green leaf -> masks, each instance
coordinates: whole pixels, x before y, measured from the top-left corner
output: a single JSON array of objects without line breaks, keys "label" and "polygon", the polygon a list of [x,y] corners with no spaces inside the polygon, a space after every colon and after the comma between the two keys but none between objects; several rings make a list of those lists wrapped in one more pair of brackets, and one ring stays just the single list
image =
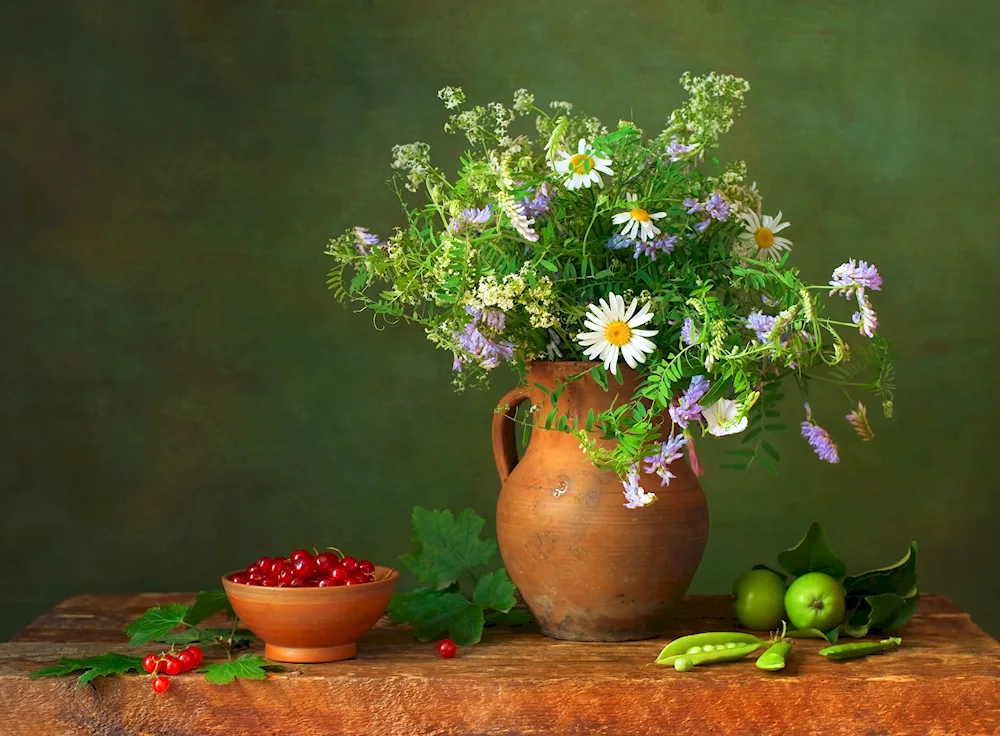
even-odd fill
[{"label": "green leaf", "polygon": [[765,469],[768,472],[775,476],[779,475],[779,471],[767,457],[763,455],[757,455],[756,459],[759,465]]},{"label": "green leaf", "polygon": [[762,441],[761,446],[763,450],[773,457],[775,461],[780,461],[780,457],[776,449],[766,441]]},{"label": "green leaf", "polygon": [[448,628],[450,638],[457,644],[461,646],[472,646],[480,641],[485,621],[483,609],[477,605],[467,604],[466,608],[460,612],[452,619]]},{"label": "green leaf", "polygon": [[142,658],[112,652],[102,655],[81,659],[61,658],[56,665],[40,669],[29,674],[29,677],[63,676],[80,671],[83,672],[78,681],[76,690],[97,677],[102,677],[114,674],[125,674],[129,672],[139,672],[142,668]]},{"label": "green leaf", "polygon": [[778,554],[778,562],[786,571],[795,576],[803,575],[809,572],[823,572],[839,580],[843,577],[846,571],[846,564],[832,551],[826,532],[820,524],[814,522],[803,539],[794,547]]},{"label": "green leaf", "polygon": [[849,596],[858,596],[877,595],[887,593],[894,593],[901,597],[907,596],[917,584],[916,564],[918,547],[915,541],[910,544],[908,551],[899,561],[887,567],[871,570],[847,577],[844,581],[844,588]]},{"label": "green leaf", "polygon": [[742,445],[750,442],[754,439],[761,434],[761,427],[755,427],[746,434],[741,441]]},{"label": "green leaf", "polygon": [[396,621],[413,625],[416,637],[422,641],[428,641],[443,631],[449,630],[452,622],[461,612],[472,605],[466,597],[458,592],[444,592],[429,588],[423,588],[411,592],[395,595],[390,602],[388,609],[389,617]]},{"label": "green leaf", "polygon": [[280,665],[270,662],[260,655],[245,654],[238,658],[227,662],[210,664],[203,668],[205,675],[205,680],[213,684],[227,684],[237,679],[264,680],[267,674],[266,669],[280,670],[284,668]]},{"label": "green leaf", "polygon": [[235,618],[235,613],[223,589],[203,591],[199,593],[184,618],[184,623],[194,626],[218,612],[225,611],[229,618]]},{"label": "green leaf", "polygon": [[175,627],[185,624],[185,618],[190,610],[190,606],[179,604],[167,604],[167,605],[151,608],[128,624],[125,631],[130,637],[129,646],[133,647],[142,645],[165,636]]},{"label": "green leaf", "polygon": [[530,623],[533,619],[529,611],[522,608],[515,608],[505,613],[497,611],[490,611],[485,613],[485,621],[486,625],[509,627],[514,627],[524,625]]},{"label": "green leaf", "polygon": [[478,581],[473,594],[473,603],[484,609],[488,608],[506,612],[513,608],[516,603],[515,595],[516,589],[505,569],[502,568],[493,572],[483,575]]},{"label": "green leaf", "polygon": [[836,635],[831,639],[827,631],[826,633],[814,628],[808,628],[804,629],[798,629],[786,631],[785,636],[793,638],[818,638],[823,639],[832,644],[836,641]]},{"label": "green leaf", "polygon": [[901,605],[894,611],[892,615],[882,622],[879,628],[884,632],[892,631],[898,628],[907,622],[914,614],[919,603],[919,592],[914,589],[913,594],[904,598]]},{"label": "green leaf", "polygon": [[585,427],[586,431],[592,431],[595,420],[595,416],[594,409],[591,407],[588,411]]},{"label": "green leaf", "polygon": [[550,272],[555,272],[559,270],[557,266],[549,261],[544,259],[540,259],[539,263]]},{"label": "green leaf", "polygon": [[465,571],[488,563],[497,551],[496,539],[478,539],[485,522],[472,509],[466,509],[456,519],[450,511],[438,511],[415,507],[412,518],[417,550],[400,556],[402,563],[423,582],[438,585],[446,585],[452,583]]},{"label": "green leaf", "polygon": [[603,364],[591,368],[591,374],[594,379],[602,388],[606,393],[608,390],[608,382],[605,368]]},{"label": "green leaf", "polygon": [[[232,629],[225,628],[194,629],[190,628],[179,631],[173,631],[155,640],[162,643],[178,645],[185,645],[195,643],[201,643],[207,645],[217,643],[219,638],[229,639]],[[233,645],[238,646],[257,641],[257,637],[248,631],[241,629],[232,634]]]}]

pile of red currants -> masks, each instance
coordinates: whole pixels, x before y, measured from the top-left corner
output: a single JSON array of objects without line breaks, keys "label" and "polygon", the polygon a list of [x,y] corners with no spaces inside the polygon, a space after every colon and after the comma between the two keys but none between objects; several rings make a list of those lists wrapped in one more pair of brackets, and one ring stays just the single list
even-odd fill
[{"label": "pile of red currants", "polygon": [[248,566],[244,572],[231,574],[228,579],[234,583],[271,587],[330,587],[362,584],[374,581],[375,566],[369,561],[347,556],[340,556],[332,551],[311,554],[303,549],[298,549],[287,558],[265,556]]},{"label": "pile of red currants", "polygon": [[152,682],[152,689],[159,694],[166,692],[170,685],[167,675],[171,676],[190,671],[197,667],[202,662],[203,654],[199,647],[193,645],[175,654],[173,653],[149,654],[142,661],[142,667],[147,673],[156,675]]}]

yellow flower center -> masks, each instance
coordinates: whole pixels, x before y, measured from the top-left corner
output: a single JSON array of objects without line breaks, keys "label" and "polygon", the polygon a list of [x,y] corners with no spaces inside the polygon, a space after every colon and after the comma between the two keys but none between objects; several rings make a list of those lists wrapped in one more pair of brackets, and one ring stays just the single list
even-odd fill
[{"label": "yellow flower center", "polygon": [[620,347],[626,344],[630,340],[632,333],[632,329],[624,321],[615,321],[608,324],[605,331],[605,335],[608,342],[616,346]]},{"label": "yellow flower center", "polygon": [[592,156],[588,154],[575,154],[570,159],[570,168],[577,174],[585,175],[590,173],[594,168],[594,160]]},{"label": "yellow flower center", "polygon": [[771,230],[761,226],[754,235],[754,240],[760,250],[768,249],[773,245],[775,236]]},{"label": "yellow flower center", "polygon": [[631,218],[637,221],[642,222],[650,222],[650,217],[646,210],[639,208],[635,208],[630,211]]}]

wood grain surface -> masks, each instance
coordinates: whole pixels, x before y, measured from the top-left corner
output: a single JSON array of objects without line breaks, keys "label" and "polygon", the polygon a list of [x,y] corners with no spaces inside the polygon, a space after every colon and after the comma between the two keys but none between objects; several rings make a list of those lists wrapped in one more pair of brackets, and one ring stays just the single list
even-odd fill
[{"label": "wood grain surface", "polygon": [[480,646],[460,649],[455,660],[439,660],[432,644],[415,643],[408,629],[383,621],[360,641],[357,659],[330,664],[296,665],[263,681],[214,686],[195,675],[175,676],[168,694],[154,695],[148,676],[107,677],[74,693],[75,678],[26,679],[23,675],[62,656],[90,656],[111,650],[126,651],[122,629],[129,619],[152,605],[193,598],[182,593],[72,597],[37,620],[11,642],[0,644],[0,734],[129,736],[137,734],[162,736],[372,734],[379,736],[439,734],[727,734],[920,735],[1000,733],[1000,646],[944,596],[925,596],[916,617],[901,630],[903,648],[885,655],[835,664],[816,655],[820,641],[798,640],[787,668],[778,674],[760,671],[749,661],[709,666],[685,674],[650,664],[666,641],[679,634],[736,628],[723,596],[693,596],[683,600],[672,635],[659,640],[615,643],[577,643],[544,638],[531,628],[487,631]]}]

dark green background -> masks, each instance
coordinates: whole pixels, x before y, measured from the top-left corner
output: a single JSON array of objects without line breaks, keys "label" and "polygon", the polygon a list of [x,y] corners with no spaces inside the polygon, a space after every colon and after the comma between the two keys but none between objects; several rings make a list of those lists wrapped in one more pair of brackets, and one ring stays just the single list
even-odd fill
[{"label": "dark green background", "polygon": [[[996,3],[888,2],[423,2],[80,2],[7,2],[0,25],[0,155],[2,159],[2,455],[1,639],[67,595],[86,592],[192,590],[217,585],[218,575],[261,555],[324,542],[388,563],[409,546],[411,507],[475,508],[492,520],[498,488],[489,443],[491,408],[513,379],[501,371],[489,392],[452,393],[449,355],[432,350],[419,329],[397,327],[375,332],[369,316],[338,307],[325,291],[325,239],[357,223],[387,235],[400,216],[385,183],[392,144],[426,139],[439,165],[453,171],[460,142],[443,134],[438,88],[461,84],[475,103],[508,98],[516,87],[529,87],[542,100],[567,99],[613,123],[632,112],[637,124],[653,132],[683,96],[676,81],[684,70],[730,72],[750,79],[749,108],[723,143],[725,156],[746,158],[770,213],[780,208],[791,223],[795,263],[820,283],[849,256],[876,262],[886,286],[873,300],[900,356],[896,418],[876,421],[877,442],[856,442],[841,418],[850,407],[834,394],[815,399],[818,416],[840,440],[844,462],[835,467],[818,462],[795,431],[783,438],[783,475],[717,471],[721,442],[707,451],[712,536],[692,591],[721,593],[745,567],[797,542],[811,520],[822,521],[851,569],[893,562],[917,538],[923,589],[949,594],[992,634],[1000,635],[998,496],[996,483],[998,248],[995,232],[1000,113]],[[788,402],[790,425],[800,421],[800,404]]]}]

